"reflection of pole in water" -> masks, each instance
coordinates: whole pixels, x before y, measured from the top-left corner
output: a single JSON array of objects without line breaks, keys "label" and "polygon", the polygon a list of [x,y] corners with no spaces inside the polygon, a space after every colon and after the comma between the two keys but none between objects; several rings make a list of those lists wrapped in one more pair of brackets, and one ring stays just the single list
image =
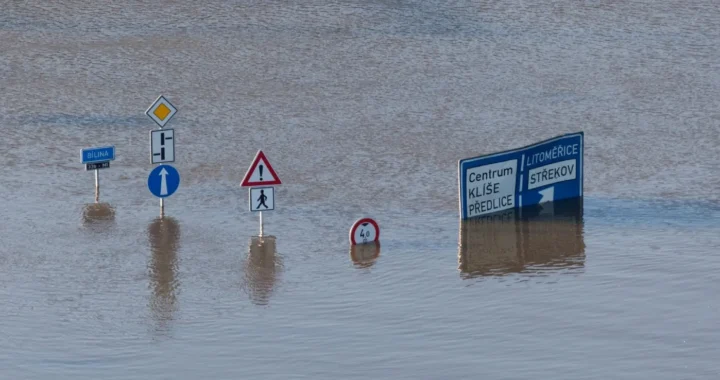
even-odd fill
[{"label": "reflection of pole in water", "polygon": [[582,198],[546,203],[535,208],[523,209],[521,214],[516,210],[509,210],[479,218],[461,221],[460,230],[460,242],[458,258],[460,271],[468,276],[487,275],[499,275],[516,272],[535,272],[582,267],[584,263],[583,211]]},{"label": "reflection of pole in water", "polygon": [[177,251],[179,247],[180,227],[177,221],[171,217],[155,218],[148,226],[148,237],[152,255],[148,268],[153,292],[150,302],[150,306],[155,319],[161,326],[161,330],[173,317],[173,313],[176,309],[176,291],[178,284],[176,277],[177,263]]},{"label": "reflection of pole in water", "polygon": [[276,253],[276,239],[274,236],[267,235],[263,236],[253,236],[250,241],[248,256],[244,267],[245,271],[245,283],[248,294],[253,302],[258,305],[267,305],[273,290],[279,273],[282,267],[282,257]]},{"label": "reflection of pole in water", "polygon": [[90,203],[92,204],[87,204],[83,207],[82,216],[83,225],[88,228],[94,230],[101,231],[105,230],[108,226],[113,225],[115,221],[115,210],[113,206],[107,203]]},{"label": "reflection of pole in water", "polygon": [[361,268],[367,268],[373,265],[380,254],[380,241],[350,246],[350,255],[351,259],[356,267]]},{"label": "reflection of pole in water", "polygon": [[459,269],[465,274],[485,274],[490,275],[496,273],[518,272],[522,270],[522,260],[518,248],[518,237],[517,210],[511,209],[499,213],[474,219],[461,221],[460,238]]}]

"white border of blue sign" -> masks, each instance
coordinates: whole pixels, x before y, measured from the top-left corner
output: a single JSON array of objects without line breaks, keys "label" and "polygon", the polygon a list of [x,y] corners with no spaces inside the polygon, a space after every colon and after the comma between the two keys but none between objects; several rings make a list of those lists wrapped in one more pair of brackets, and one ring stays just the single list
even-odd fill
[{"label": "white border of blue sign", "polygon": [[[466,185],[463,176],[467,171],[472,168],[510,160],[509,156],[520,154],[523,151],[535,148],[543,145],[555,143],[561,140],[580,138],[580,144],[579,161],[577,173],[577,180],[579,183],[579,197],[583,197],[584,147],[584,131],[557,136],[553,138],[515,149],[475,157],[458,160],[458,175],[459,207],[460,215],[462,220],[469,219],[467,215],[467,199],[465,199]],[[520,160],[515,182],[515,208],[522,208],[522,203],[517,198],[522,196],[520,185],[523,180],[521,175],[525,169],[525,164],[524,160]]]},{"label": "white border of blue sign", "polygon": [[[93,163],[109,161],[115,160],[115,146],[113,145],[111,146],[106,146],[89,148],[85,148],[81,149],[81,154],[82,164]],[[93,160],[91,161],[85,161],[85,152],[88,151],[106,149],[108,148],[112,148],[112,157],[108,159]]]}]

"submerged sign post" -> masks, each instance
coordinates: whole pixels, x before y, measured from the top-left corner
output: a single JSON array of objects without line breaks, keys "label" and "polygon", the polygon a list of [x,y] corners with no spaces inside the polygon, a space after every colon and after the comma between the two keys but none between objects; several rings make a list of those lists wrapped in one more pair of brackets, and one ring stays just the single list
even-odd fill
[{"label": "submerged sign post", "polygon": [[281,185],[280,179],[263,152],[259,150],[252,162],[241,183],[241,187],[250,187],[249,192],[249,208],[251,212],[259,211],[260,227],[260,232],[259,236],[263,237],[263,220],[262,211],[270,211],[275,209],[274,186],[268,185]]},{"label": "submerged sign post", "polygon": [[150,155],[152,164],[161,164],[152,171],[148,178],[148,187],[152,194],[160,198],[160,216],[164,217],[164,198],[173,194],[179,185],[180,179],[179,174],[175,168],[164,163],[174,162],[175,154],[175,137],[173,129],[162,129],[177,112],[177,108],[170,103],[165,97],[161,95],[156,99],[146,111],[145,114],[153,120],[161,129],[150,131]]},{"label": "submerged sign post", "polygon": [[583,197],[583,171],[584,137],[583,131],[560,136],[521,148],[478,157],[459,160],[458,166],[460,201],[460,214],[462,220],[514,208],[520,208],[558,200]]},{"label": "submerged sign post", "polygon": [[81,150],[82,162],[86,166],[86,170],[95,170],[95,202],[99,202],[99,169],[110,168],[110,161],[115,159],[115,146],[104,146],[106,147],[87,148]]}]

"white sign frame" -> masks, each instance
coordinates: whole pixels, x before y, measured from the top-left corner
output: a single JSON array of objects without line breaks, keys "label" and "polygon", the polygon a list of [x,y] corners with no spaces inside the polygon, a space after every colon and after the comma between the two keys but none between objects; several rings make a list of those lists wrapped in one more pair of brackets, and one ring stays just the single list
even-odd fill
[{"label": "white sign frame", "polygon": [[[179,110],[174,106],[162,95],[160,95],[145,112],[152,120],[162,128],[168,123],[177,112]],[[164,120],[160,120],[153,112],[162,104],[163,104],[170,109],[170,113],[168,115]]]},{"label": "white sign frame", "polygon": [[[274,186],[266,186],[262,187],[253,187],[249,189],[248,194],[248,200],[249,210],[252,212],[258,212],[271,211],[275,210],[275,201]],[[268,208],[263,209],[259,208],[254,208],[253,205],[257,200],[255,196],[253,196],[254,191],[258,196],[260,191],[264,191],[261,193],[267,196],[268,203],[264,203]],[[265,192],[269,189],[269,193]]]},{"label": "white sign frame", "polygon": [[[155,130],[150,130],[150,146],[151,164],[159,164],[171,162],[175,162],[174,157],[175,159],[175,142],[174,129],[159,129]],[[161,151],[156,152],[154,148],[156,144],[154,144],[156,140],[155,136],[158,135],[157,140],[160,140],[162,134],[170,132],[171,137],[165,137],[165,140],[172,140],[170,145],[167,145],[164,147],[159,144],[157,144],[160,150]],[[165,150],[167,154],[168,149],[170,153],[165,156],[170,156],[169,159],[162,159],[161,156],[163,148],[169,148]]]}]

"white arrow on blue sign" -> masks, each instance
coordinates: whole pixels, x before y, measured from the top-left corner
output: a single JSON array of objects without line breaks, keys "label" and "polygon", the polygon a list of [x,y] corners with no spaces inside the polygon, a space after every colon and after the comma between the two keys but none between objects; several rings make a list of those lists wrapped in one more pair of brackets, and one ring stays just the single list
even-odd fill
[{"label": "white arrow on blue sign", "polygon": [[518,149],[472,158],[459,160],[458,168],[460,195],[460,212],[462,220],[514,208],[520,208],[565,199],[583,197],[583,172],[584,132],[579,132],[560,136]]},{"label": "white arrow on blue sign", "polygon": [[173,167],[169,165],[160,165],[150,172],[148,179],[148,187],[151,193],[157,197],[162,198],[170,196],[178,189],[180,182],[179,172]]},{"label": "white arrow on blue sign", "polygon": [[105,162],[110,161],[115,159],[115,146],[105,146],[107,147],[86,148],[81,150],[82,162],[83,164],[101,162]]}]

